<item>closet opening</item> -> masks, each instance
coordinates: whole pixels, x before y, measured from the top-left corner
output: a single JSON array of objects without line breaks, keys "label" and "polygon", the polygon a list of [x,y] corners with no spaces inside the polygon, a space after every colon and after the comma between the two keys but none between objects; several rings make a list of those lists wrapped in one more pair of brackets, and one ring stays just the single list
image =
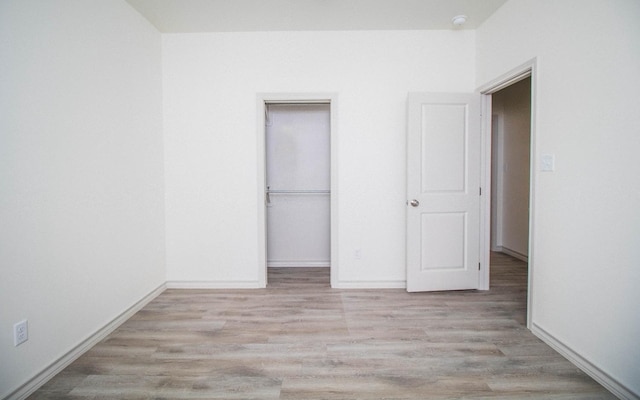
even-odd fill
[{"label": "closet opening", "polygon": [[264,212],[264,286],[304,283],[330,286],[332,276],[332,208],[333,200],[332,185],[332,105],[330,100],[296,101],[264,100],[263,105],[264,116],[262,134],[263,146]]}]

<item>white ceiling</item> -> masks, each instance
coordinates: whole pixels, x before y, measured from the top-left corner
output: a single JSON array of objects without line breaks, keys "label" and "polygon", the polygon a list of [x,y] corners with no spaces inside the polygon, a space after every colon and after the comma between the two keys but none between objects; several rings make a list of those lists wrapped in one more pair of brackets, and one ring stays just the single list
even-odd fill
[{"label": "white ceiling", "polygon": [[196,32],[336,30],[410,30],[453,29],[451,18],[462,13],[469,19],[462,29],[475,29],[508,0],[125,0],[152,23],[162,33]]}]

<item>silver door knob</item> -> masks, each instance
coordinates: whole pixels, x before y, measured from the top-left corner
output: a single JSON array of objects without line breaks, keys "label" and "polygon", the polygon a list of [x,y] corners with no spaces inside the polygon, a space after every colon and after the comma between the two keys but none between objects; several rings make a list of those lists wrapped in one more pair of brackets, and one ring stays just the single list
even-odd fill
[{"label": "silver door knob", "polygon": [[410,201],[410,205],[413,207],[418,207],[420,203],[419,202],[417,199],[414,199]]}]

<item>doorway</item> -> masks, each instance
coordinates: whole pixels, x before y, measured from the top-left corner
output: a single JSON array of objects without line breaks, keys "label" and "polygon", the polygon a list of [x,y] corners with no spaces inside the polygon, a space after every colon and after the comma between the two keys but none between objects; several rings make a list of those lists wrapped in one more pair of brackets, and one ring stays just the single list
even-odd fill
[{"label": "doorway", "polygon": [[482,196],[481,241],[481,262],[484,267],[480,279],[482,289],[488,290],[490,286],[491,256],[505,254],[525,267],[527,304],[526,315],[526,325],[530,330],[533,298],[534,240],[534,227],[533,223],[535,210],[534,195],[536,172],[534,165],[536,151],[535,144],[535,112],[536,60],[532,59],[481,88],[483,116],[483,191],[489,195]]},{"label": "doorway", "polygon": [[530,167],[531,113],[531,78],[527,77],[492,94],[492,119],[491,208],[491,233],[490,244],[492,252],[501,252],[525,262],[528,260],[529,230]]},{"label": "doorway", "polygon": [[258,287],[267,287],[269,269],[281,269],[285,274],[288,267],[307,268],[311,273],[311,267],[327,269],[332,287],[336,287],[338,274],[337,245],[337,175],[336,126],[337,94],[261,94],[257,95],[258,117],[258,234]]},{"label": "doorway", "polygon": [[330,253],[330,109],[327,103],[308,104],[302,103],[294,104],[267,103],[265,117],[266,171],[267,268],[316,267],[330,267]]}]

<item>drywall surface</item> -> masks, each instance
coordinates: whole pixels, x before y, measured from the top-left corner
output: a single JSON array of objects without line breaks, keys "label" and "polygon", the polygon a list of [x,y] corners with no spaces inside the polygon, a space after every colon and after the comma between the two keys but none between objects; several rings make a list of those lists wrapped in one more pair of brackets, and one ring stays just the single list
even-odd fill
[{"label": "drywall surface", "polygon": [[[163,74],[166,193],[167,281],[223,282],[240,286],[257,281],[260,269],[258,257],[258,178],[257,151],[258,136],[256,100],[259,93],[337,93],[337,191],[331,194],[338,197],[338,224],[339,259],[331,261],[339,270],[338,282],[342,285],[354,283],[378,285],[401,284],[405,281],[406,99],[409,91],[468,92],[474,89],[475,33],[466,31],[397,32],[280,32],[256,33],[163,34]],[[361,259],[354,257],[356,249],[360,249]]]},{"label": "drywall surface", "polygon": [[494,164],[496,179],[493,186],[497,186],[496,195],[492,197],[492,203],[496,203],[496,212],[501,214],[497,219],[501,222],[495,226],[498,247],[526,257],[528,253],[529,224],[530,160],[530,147],[531,93],[530,88],[531,80],[528,78],[512,85],[492,95],[492,114],[497,120],[497,132],[494,132]]},{"label": "drywall surface", "polygon": [[[123,1],[88,2],[56,0],[44,1],[0,1],[0,222],[0,398],[4,398],[139,300],[164,283],[163,188],[161,78],[161,38],[158,32]],[[28,318],[29,340],[18,347],[13,346],[12,324]]]},{"label": "drywall surface", "polygon": [[[484,85],[534,57],[538,58],[535,82],[535,189],[533,203],[533,284],[532,323],[640,396],[640,347],[636,343],[640,333],[640,291],[636,288],[640,278],[640,214],[637,209],[640,202],[640,156],[640,117],[637,102],[640,85],[637,75],[640,70],[640,2],[633,0],[564,0],[511,0],[477,30],[477,77],[479,85]],[[542,154],[555,154],[555,172],[540,172],[539,163]]]}]

